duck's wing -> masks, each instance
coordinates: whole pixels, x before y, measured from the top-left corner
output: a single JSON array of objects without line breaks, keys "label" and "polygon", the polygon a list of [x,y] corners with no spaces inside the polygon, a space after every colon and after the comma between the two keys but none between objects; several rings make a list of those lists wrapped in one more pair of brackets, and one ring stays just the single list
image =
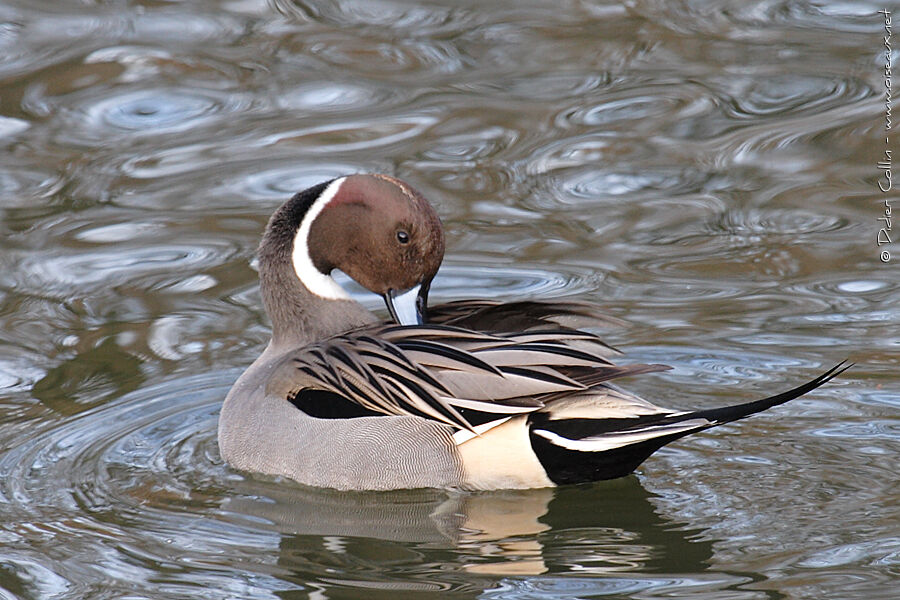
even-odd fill
[{"label": "duck's wing", "polygon": [[621,327],[625,322],[603,313],[599,306],[586,302],[566,300],[548,301],[522,301],[504,302],[493,300],[478,299],[456,301],[427,307],[427,318],[430,323],[449,325],[473,330],[493,333],[520,332],[535,329],[546,329],[562,326],[568,328],[587,327],[601,325]]},{"label": "duck's wing", "polygon": [[[268,392],[280,395],[311,416],[333,418],[378,415],[415,415],[444,423],[457,429],[474,433],[476,426],[510,416],[537,411],[545,406],[545,400],[571,396],[595,388],[618,377],[668,369],[665,365],[613,365],[606,357],[610,349],[594,334],[560,327],[499,335],[439,324],[415,326],[380,325],[351,332],[302,348],[282,358],[269,381]],[[653,405],[625,394],[617,400],[618,406],[634,405],[640,415]]]}]

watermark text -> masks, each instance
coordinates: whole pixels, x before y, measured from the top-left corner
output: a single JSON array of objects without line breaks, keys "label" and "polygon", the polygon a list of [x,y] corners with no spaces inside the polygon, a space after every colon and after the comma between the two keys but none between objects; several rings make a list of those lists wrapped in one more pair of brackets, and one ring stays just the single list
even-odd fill
[{"label": "watermark text", "polygon": [[889,135],[892,129],[892,24],[891,11],[884,9],[877,12],[884,16],[884,33],[883,37],[884,55],[884,71],[883,76],[885,90],[884,113],[885,145],[883,155],[876,165],[881,172],[877,184],[880,191],[884,194],[883,201],[883,213],[877,219],[879,228],[876,237],[876,241],[881,262],[886,263],[891,261],[891,254],[889,249],[881,246],[893,244],[892,235],[892,211],[891,198],[887,195],[892,189],[892,151],[890,147]]}]

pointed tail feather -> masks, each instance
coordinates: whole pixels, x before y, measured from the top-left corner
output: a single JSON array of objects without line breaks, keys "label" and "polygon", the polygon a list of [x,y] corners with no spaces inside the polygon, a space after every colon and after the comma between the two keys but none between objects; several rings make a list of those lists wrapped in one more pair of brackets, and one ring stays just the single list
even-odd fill
[{"label": "pointed tail feather", "polygon": [[764,399],[727,407],[689,412],[665,413],[628,418],[604,419],[571,419],[551,420],[546,413],[534,413],[530,429],[530,437],[533,449],[551,480],[558,484],[575,483],[620,477],[630,473],[659,448],[686,435],[740,419],[799,397],[826,383],[852,366],[844,361],[811,381],[787,391]]},{"label": "pointed tail feather", "polygon": [[692,418],[704,418],[713,422],[713,426],[735,421],[753,414],[787,402],[803,395],[826,383],[853,366],[851,362],[843,361],[833,368],[812,380],[804,384],[779,394],[759,400],[733,406],[692,412],[685,416]]}]

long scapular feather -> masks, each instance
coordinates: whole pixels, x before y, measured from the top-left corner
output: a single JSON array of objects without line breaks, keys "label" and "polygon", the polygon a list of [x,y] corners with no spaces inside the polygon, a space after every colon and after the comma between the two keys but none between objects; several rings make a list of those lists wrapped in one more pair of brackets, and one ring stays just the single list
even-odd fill
[{"label": "long scapular feather", "polygon": [[[588,389],[580,373],[573,377],[568,371],[604,369],[606,379],[628,371],[615,367],[603,356],[608,350],[602,343],[596,343],[597,353],[571,345],[599,341],[594,334],[558,327],[512,335],[497,335],[444,324],[428,324],[412,326],[381,325],[350,332],[313,345],[295,354],[288,368],[296,375],[284,372],[273,378],[289,397],[304,389],[320,389],[335,393],[377,414],[394,415],[414,415],[438,421],[458,429],[472,431],[471,417],[482,423],[492,415],[521,414],[544,408],[542,397]],[[549,314],[550,308],[542,305],[541,310]]]}]

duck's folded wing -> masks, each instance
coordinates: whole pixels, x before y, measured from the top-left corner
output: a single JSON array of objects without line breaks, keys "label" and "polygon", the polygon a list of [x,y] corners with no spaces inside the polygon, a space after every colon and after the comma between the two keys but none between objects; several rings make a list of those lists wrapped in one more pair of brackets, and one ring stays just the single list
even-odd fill
[{"label": "duck's folded wing", "polygon": [[427,307],[427,316],[429,323],[449,325],[468,329],[495,333],[510,332],[520,332],[539,328],[544,329],[562,326],[567,328],[588,327],[600,325],[621,327],[624,323],[620,320],[604,314],[598,306],[586,302],[565,300],[551,301],[524,301],[504,302],[493,300],[478,299],[456,301]]},{"label": "duck's folded wing", "polygon": [[[445,325],[430,324],[418,326],[378,326],[359,330],[306,347],[283,358],[270,379],[268,391],[286,398],[312,416],[352,417],[374,415],[415,415],[444,423],[458,429],[472,431],[479,424],[541,409],[547,400],[579,394],[607,380],[627,375],[666,369],[663,365],[614,365],[604,356],[609,348],[593,334],[563,328],[504,335],[496,335]],[[335,410],[343,402],[345,410]]]}]

